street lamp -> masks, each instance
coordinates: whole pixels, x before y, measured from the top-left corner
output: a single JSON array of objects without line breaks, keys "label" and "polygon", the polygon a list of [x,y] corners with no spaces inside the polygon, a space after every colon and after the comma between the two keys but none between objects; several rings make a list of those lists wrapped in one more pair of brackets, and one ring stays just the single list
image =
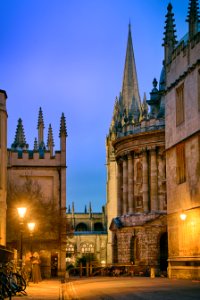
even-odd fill
[{"label": "street lamp", "polygon": [[17,209],[20,220],[20,263],[22,268],[22,263],[23,247],[22,243],[23,235],[23,229],[24,219],[27,209],[26,207],[21,207],[17,208]]},{"label": "street lamp", "polygon": [[28,227],[30,234],[30,245],[31,257],[32,255],[32,246],[33,232],[35,228],[35,223],[33,222],[31,222],[27,224],[28,226]]},{"label": "street lamp", "polygon": [[186,214],[182,212],[180,215],[180,219],[183,221],[185,221],[187,217],[187,215]]}]

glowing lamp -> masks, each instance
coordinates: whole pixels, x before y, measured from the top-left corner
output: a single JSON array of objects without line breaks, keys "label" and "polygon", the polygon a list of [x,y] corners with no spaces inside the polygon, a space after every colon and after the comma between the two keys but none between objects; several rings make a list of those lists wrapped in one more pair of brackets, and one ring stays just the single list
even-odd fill
[{"label": "glowing lamp", "polygon": [[26,207],[20,207],[18,208],[17,209],[20,219],[21,217],[23,219],[26,213],[27,209]]},{"label": "glowing lamp", "polygon": [[187,217],[185,213],[181,213],[180,215],[180,219],[183,221],[185,221]]},{"label": "glowing lamp", "polygon": [[36,223],[32,222],[27,224],[28,226],[29,231],[32,233],[33,232],[35,227],[35,224]]}]

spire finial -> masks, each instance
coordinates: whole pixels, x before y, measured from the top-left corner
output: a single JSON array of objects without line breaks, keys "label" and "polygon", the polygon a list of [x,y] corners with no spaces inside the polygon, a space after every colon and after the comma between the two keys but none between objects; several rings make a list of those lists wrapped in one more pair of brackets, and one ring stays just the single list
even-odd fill
[{"label": "spire finial", "polygon": [[200,22],[199,11],[199,7],[198,0],[190,0],[188,9],[188,13],[186,21],[189,23],[189,36],[191,40],[198,32],[198,25]]},{"label": "spire finial", "polygon": [[62,113],[60,123],[60,130],[59,137],[63,136],[67,137],[67,134],[66,121],[64,114],[65,113]]},{"label": "spire finial", "polygon": [[45,149],[44,138],[44,130],[45,126],[44,125],[43,114],[41,106],[39,109],[38,119],[38,123],[37,127],[38,131],[38,145],[40,149]]},{"label": "spire finial", "polygon": [[42,128],[46,128],[44,126],[43,114],[41,106],[39,109],[38,121],[37,128],[38,129],[39,129],[41,125]]},{"label": "spire finial", "polygon": [[11,146],[11,148],[16,149],[20,148],[21,149],[28,149],[28,144],[26,144],[26,140],[23,126],[22,119],[20,118],[19,117],[18,121],[15,137],[14,143]]},{"label": "spire finial", "polygon": [[48,134],[47,143],[47,147],[50,152],[51,156],[53,156],[53,148],[55,144],[54,145],[53,133],[52,128],[50,123],[49,125]]},{"label": "spire finial", "polygon": [[174,15],[172,11],[172,6],[171,1],[168,5],[167,9],[168,11],[166,15],[166,20],[165,22],[166,24],[164,28],[165,28],[164,36],[163,40],[164,40],[163,46],[165,47],[165,62],[168,63],[171,61],[171,56],[177,42],[175,33],[176,31],[174,21],[175,23]]}]

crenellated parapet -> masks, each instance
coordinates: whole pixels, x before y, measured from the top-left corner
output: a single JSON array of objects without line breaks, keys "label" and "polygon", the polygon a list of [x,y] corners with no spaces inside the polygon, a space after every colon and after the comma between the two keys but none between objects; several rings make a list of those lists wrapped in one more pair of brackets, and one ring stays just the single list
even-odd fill
[{"label": "crenellated parapet", "polygon": [[39,151],[29,150],[15,150],[9,149],[7,150],[8,154],[8,167],[11,166],[53,166],[59,166],[61,161],[61,151],[55,151],[55,155],[53,156],[52,157],[51,152],[46,150],[41,153]]}]

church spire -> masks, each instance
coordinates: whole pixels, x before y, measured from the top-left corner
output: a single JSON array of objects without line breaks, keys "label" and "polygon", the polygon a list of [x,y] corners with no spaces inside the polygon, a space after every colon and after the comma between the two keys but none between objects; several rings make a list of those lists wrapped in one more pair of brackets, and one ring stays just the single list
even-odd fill
[{"label": "church spire", "polygon": [[198,31],[198,24],[200,23],[199,14],[199,7],[198,0],[190,0],[189,5],[187,18],[186,20],[189,24],[189,38],[191,39],[195,36]]},{"label": "church spire", "polygon": [[43,148],[45,148],[44,139],[44,130],[45,126],[44,128],[43,113],[41,107],[39,108],[38,123],[37,127],[38,131],[38,144],[39,148],[45,149]]},{"label": "church spire", "polygon": [[175,28],[174,19],[174,15],[172,11],[172,5],[173,4],[169,3],[167,9],[168,11],[166,15],[166,20],[165,22],[166,24],[164,28],[165,28],[164,37],[164,41],[163,45],[165,48],[165,63],[168,64],[171,60],[172,53],[177,43],[175,32],[176,32]]},{"label": "church spire", "polygon": [[11,146],[12,149],[26,149],[28,148],[28,144],[26,144],[26,140],[23,126],[22,120],[20,117],[18,120],[18,123],[16,131],[14,143]]},{"label": "church spire", "polygon": [[125,109],[130,111],[131,107],[136,107],[140,112],[141,106],[140,108],[141,104],[139,93],[138,83],[137,76],[135,61],[133,48],[131,30],[131,26],[129,22],[128,40],[127,45],[124,72],[123,80],[122,93],[122,100],[124,108]]},{"label": "church spire", "polygon": [[53,133],[52,128],[50,123],[49,125],[48,134],[47,143],[47,147],[50,152],[50,156],[53,156],[53,148],[55,144],[54,145]]}]

